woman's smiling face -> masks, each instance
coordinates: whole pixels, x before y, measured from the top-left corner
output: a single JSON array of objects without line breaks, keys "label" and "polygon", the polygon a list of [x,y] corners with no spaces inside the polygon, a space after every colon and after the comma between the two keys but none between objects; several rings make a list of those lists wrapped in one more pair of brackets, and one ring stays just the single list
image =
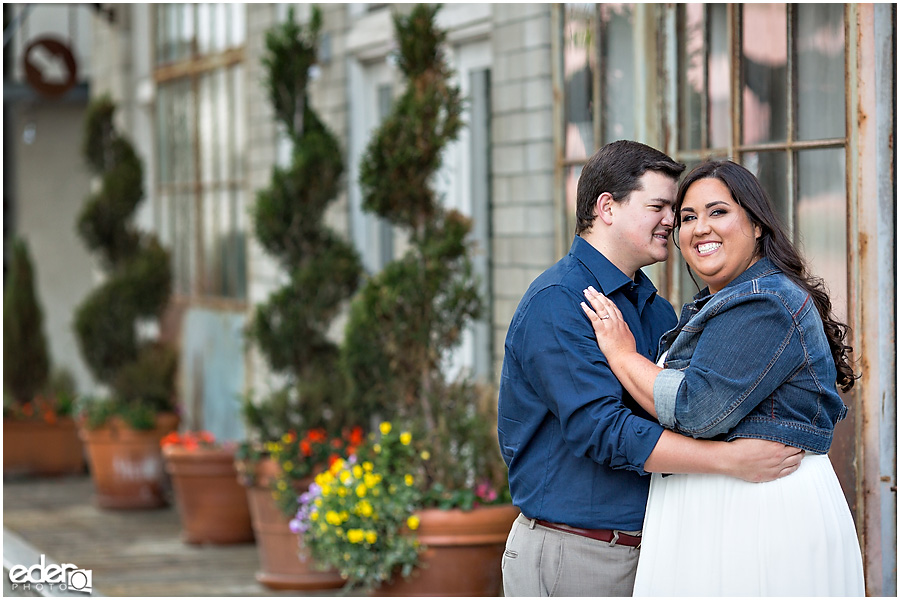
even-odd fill
[{"label": "woman's smiling face", "polygon": [[762,234],[759,226],[753,225],[744,209],[733,199],[727,186],[717,178],[704,178],[696,181],[687,189],[679,213],[681,222],[678,237],[682,253],[687,263],[703,280],[709,287],[711,293],[716,293],[756,262],[756,240]]}]

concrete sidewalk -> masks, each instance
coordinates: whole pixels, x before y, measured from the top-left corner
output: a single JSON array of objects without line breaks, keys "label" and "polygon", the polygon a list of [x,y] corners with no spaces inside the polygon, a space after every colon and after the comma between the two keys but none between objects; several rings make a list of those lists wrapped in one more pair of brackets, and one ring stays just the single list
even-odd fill
[{"label": "concrete sidewalk", "polygon": [[[259,565],[256,546],[252,544],[224,546],[196,546],[181,542],[179,518],[174,507],[149,510],[101,510],[92,504],[93,485],[88,475],[71,477],[3,481],[4,568],[4,595],[61,595],[57,590],[32,591],[12,590],[7,576],[10,566],[39,564],[40,554],[45,554],[45,564],[71,563],[82,569],[92,571],[93,596],[273,596],[336,595],[336,591],[321,593],[270,590],[257,582],[254,577]],[[66,596],[88,597],[85,593],[69,591]]]}]

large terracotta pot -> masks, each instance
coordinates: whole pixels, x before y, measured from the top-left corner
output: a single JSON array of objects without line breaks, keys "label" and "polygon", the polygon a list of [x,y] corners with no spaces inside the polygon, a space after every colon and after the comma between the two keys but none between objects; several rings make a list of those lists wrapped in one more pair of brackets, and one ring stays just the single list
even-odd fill
[{"label": "large terracotta pot", "polygon": [[408,580],[397,576],[392,583],[381,587],[373,594],[380,596],[500,596],[502,591],[501,559],[511,527],[519,512],[513,505],[504,505],[480,507],[471,511],[430,509],[419,512],[421,522],[417,532],[419,540],[426,548],[421,557],[421,567],[415,569]]},{"label": "large terracotta pot", "polygon": [[[241,471],[254,473],[252,481],[247,482],[246,490],[261,568],[256,573],[256,580],[270,589],[283,590],[304,590],[333,589],[343,586],[345,582],[336,570],[322,571],[316,568],[314,561],[302,545],[301,537],[290,530],[290,519],[283,514],[273,499],[270,484],[280,471],[277,463],[270,459],[265,459]],[[298,493],[309,486],[310,481],[298,485]]]},{"label": "large terracotta pot", "polygon": [[150,430],[134,430],[118,417],[113,417],[102,427],[91,430],[82,425],[78,430],[87,450],[90,469],[95,488],[94,502],[102,508],[129,509],[158,508],[167,505],[165,494],[167,486],[160,446],[160,439],[177,428],[179,419],[174,413],[164,413],[157,416],[155,428]]},{"label": "large terracotta pot", "polygon": [[83,473],[85,469],[84,452],[75,421],[69,417],[59,417],[55,422],[49,423],[43,420],[25,420],[3,419],[3,476],[31,475],[36,476],[45,476]]},{"label": "large terracotta pot", "polygon": [[162,448],[166,471],[171,477],[177,506],[182,526],[182,538],[185,542],[195,544],[231,544],[252,542],[254,538],[246,494],[237,479],[233,449],[211,448],[188,449],[174,444]]}]

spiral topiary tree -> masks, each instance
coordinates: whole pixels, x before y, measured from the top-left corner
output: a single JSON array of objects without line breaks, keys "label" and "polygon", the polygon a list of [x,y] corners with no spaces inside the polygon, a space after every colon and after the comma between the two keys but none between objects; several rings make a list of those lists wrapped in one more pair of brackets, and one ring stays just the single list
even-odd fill
[{"label": "spiral topiary tree", "polygon": [[4,331],[3,336],[4,389],[14,402],[21,404],[30,402],[48,384],[50,363],[43,323],[43,312],[36,292],[33,266],[25,240],[16,239],[12,241],[9,278],[4,291],[3,310]]},{"label": "spiral topiary tree", "polygon": [[471,221],[457,211],[444,209],[431,181],[442,165],[442,152],[462,129],[463,100],[442,51],[446,34],[434,25],[439,6],[417,5],[408,16],[395,15],[398,67],[407,81],[403,92],[370,141],[361,164],[359,180],[366,208],[409,234],[409,250],[370,279],[353,302],[346,329],[342,365],[352,382],[351,399],[371,413],[386,419],[408,422],[437,449],[427,464],[429,483],[448,490],[471,487],[476,471],[484,475],[497,452],[488,420],[475,409],[479,392],[465,377],[452,381],[445,374],[444,364],[450,351],[457,346],[468,323],[479,315],[482,304],[473,272],[468,237]]},{"label": "spiral topiary tree", "polygon": [[338,369],[339,349],[326,335],[342,304],[357,289],[362,271],[361,263],[355,250],[324,223],[325,210],[336,199],[344,166],[339,143],[309,104],[308,90],[310,68],[315,64],[318,36],[322,23],[320,10],[314,6],[308,27],[295,23],[292,9],[286,21],[270,30],[266,37],[267,53],[263,61],[267,71],[266,86],[278,120],[293,143],[290,165],[274,168],[269,186],[258,193],[251,214],[259,244],[281,264],[288,277],[287,283],[272,294],[266,303],[258,306],[248,332],[274,371],[287,376],[287,384],[259,403],[249,400],[244,404],[245,418],[263,439],[277,439],[289,429],[324,427],[332,431],[361,422],[359,410],[347,403],[346,385]]},{"label": "spiral topiary tree", "polygon": [[139,339],[138,328],[140,322],[159,318],[167,305],[171,289],[171,272],[168,252],[161,246],[154,235],[139,231],[132,222],[133,215],[143,197],[143,171],[141,163],[130,142],[117,132],[113,122],[115,106],[110,98],[102,97],[92,102],[87,111],[83,152],[90,169],[101,179],[99,190],[87,198],[76,227],[88,249],[97,256],[104,273],[104,282],[92,291],[76,310],[74,329],[86,364],[96,378],[110,387],[112,397],[89,424],[98,426],[108,414],[119,414],[136,429],[152,428],[156,413],[173,410],[176,353],[158,340]]}]

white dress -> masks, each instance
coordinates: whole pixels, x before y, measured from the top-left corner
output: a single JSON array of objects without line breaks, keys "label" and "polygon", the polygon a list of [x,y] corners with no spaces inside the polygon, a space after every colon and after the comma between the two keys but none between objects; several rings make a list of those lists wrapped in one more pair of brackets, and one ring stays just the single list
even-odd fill
[{"label": "white dress", "polygon": [[797,472],[769,483],[750,483],[726,476],[705,474],[652,476],[634,592],[634,596],[865,596],[861,554],[852,516],[828,456],[807,453]]}]

